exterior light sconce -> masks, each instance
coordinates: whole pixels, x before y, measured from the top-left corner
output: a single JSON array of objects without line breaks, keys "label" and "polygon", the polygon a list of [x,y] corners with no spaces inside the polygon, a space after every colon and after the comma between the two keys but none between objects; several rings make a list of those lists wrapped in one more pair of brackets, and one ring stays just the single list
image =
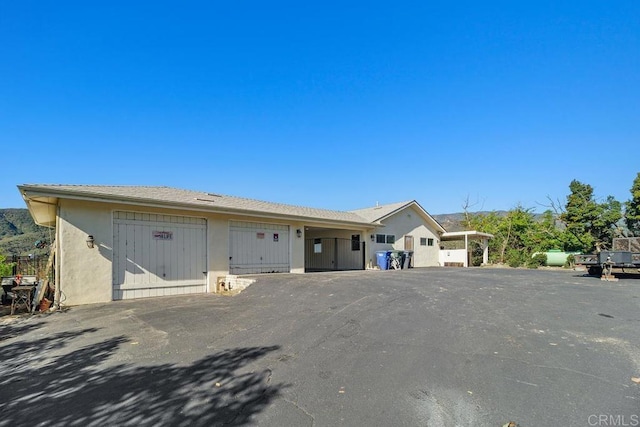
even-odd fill
[{"label": "exterior light sconce", "polygon": [[374,242],[375,240],[375,235],[373,234],[370,235],[371,242]]},{"label": "exterior light sconce", "polygon": [[301,229],[297,229],[296,232],[297,237],[300,238],[302,237],[302,231]]},{"label": "exterior light sconce", "polygon": [[87,247],[91,249],[94,248],[94,243],[95,241],[93,235],[88,235],[86,241]]}]

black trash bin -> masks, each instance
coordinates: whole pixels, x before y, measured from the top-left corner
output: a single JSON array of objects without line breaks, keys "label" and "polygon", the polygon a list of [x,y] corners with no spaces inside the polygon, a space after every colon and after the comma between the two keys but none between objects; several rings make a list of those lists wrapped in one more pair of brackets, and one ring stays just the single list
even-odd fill
[{"label": "black trash bin", "polygon": [[404,257],[403,268],[413,268],[412,263],[413,251],[404,251]]}]

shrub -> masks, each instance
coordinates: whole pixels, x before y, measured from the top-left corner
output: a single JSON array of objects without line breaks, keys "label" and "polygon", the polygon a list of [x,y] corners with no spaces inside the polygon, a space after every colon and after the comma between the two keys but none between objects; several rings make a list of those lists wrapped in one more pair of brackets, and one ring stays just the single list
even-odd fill
[{"label": "shrub", "polygon": [[546,254],[542,253],[537,253],[528,259],[526,265],[529,268],[536,269],[541,266],[546,265],[547,259],[547,258]]},{"label": "shrub", "polygon": [[476,244],[472,246],[471,257],[471,263],[473,267],[481,266],[483,262],[483,249],[478,245]]},{"label": "shrub", "polygon": [[526,263],[528,257],[527,253],[522,250],[512,249],[507,252],[506,257],[507,264],[511,267],[514,268],[520,267]]},{"label": "shrub", "polygon": [[10,263],[6,262],[6,258],[4,255],[0,255],[0,276],[11,276],[13,271],[13,263]]},{"label": "shrub", "polygon": [[564,268],[574,268],[575,264],[575,258],[573,254],[571,254],[567,256],[567,259],[564,265]]}]

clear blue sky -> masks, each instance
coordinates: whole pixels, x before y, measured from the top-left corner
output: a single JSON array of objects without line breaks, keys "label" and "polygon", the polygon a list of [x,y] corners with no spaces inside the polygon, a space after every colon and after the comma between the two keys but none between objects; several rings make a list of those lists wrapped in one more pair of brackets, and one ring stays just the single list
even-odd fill
[{"label": "clear blue sky", "polygon": [[0,6],[0,144],[3,154],[3,170],[0,176],[0,207],[25,207],[15,185],[25,183],[164,185],[300,205],[346,210],[416,198],[431,214],[458,212],[467,196],[484,210],[510,209],[518,203],[541,211],[547,197],[564,202],[572,178],[592,185],[598,197],[612,195],[624,202],[640,165],[640,1],[375,2],[189,1],[19,1],[4,1]]}]

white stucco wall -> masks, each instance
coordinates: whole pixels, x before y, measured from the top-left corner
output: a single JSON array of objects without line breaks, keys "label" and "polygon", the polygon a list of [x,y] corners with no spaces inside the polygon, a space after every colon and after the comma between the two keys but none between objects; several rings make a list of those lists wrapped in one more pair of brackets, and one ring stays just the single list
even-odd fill
[{"label": "white stucco wall", "polygon": [[463,249],[444,249],[440,251],[439,258],[441,266],[445,266],[445,263],[462,263],[467,268],[467,250]]},{"label": "white stucco wall", "polygon": [[[56,258],[59,264],[58,277],[61,293],[61,303],[69,305],[73,305],[112,301],[112,244],[113,236],[111,211],[98,204],[90,204],[68,200],[61,200],[59,206],[59,215],[57,235],[59,251]],[[88,235],[94,236],[95,244],[93,249],[88,248],[86,242]]]},{"label": "white stucco wall", "polygon": [[[305,231],[304,224],[298,222],[290,223],[290,233],[291,263],[290,272],[300,274],[304,273],[304,264],[305,248],[304,244],[305,236]],[[296,231],[299,229],[302,233],[301,237],[298,237]]]},{"label": "white stucco wall", "polygon": [[[297,238],[296,229],[304,230],[304,226],[298,222],[288,222],[239,216],[223,215],[174,209],[170,209],[68,200],[62,199],[59,203],[59,213],[57,235],[59,249],[57,259],[58,282],[62,293],[62,303],[68,305],[107,302],[112,300],[113,214],[116,210],[186,216],[205,218],[207,222],[207,284],[210,292],[215,292],[217,277],[226,277],[229,273],[229,223],[230,219],[290,225],[290,272],[295,273],[304,273],[304,236]],[[88,234],[94,236],[95,244],[93,249],[88,248],[86,242]]]},{"label": "white stucco wall", "polygon": [[[383,226],[376,229],[372,234],[395,235],[395,244],[386,244],[371,242],[370,237],[366,238],[371,251],[370,253],[372,265],[377,265],[375,258],[375,252],[383,250],[405,250],[404,243],[404,236],[412,236],[414,243],[414,252],[412,264],[415,267],[439,266],[439,236],[436,230],[430,226],[421,214],[413,207],[409,207],[382,221]],[[420,238],[433,239],[433,246],[420,246]]]}]

